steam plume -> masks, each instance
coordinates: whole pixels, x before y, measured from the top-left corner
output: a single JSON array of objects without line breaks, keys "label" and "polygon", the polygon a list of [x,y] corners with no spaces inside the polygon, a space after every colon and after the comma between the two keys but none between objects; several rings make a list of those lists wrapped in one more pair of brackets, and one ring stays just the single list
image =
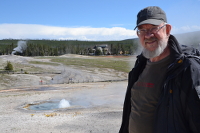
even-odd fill
[{"label": "steam plume", "polygon": [[17,47],[13,49],[12,54],[12,55],[16,53],[17,52],[22,53],[26,50],[27,46],[26,41],[19,41],[18,40]]},{"label": "steam plume", "polygon": [[67,100],[63,99],[62,99],[59,104],[59,108],[65,108],[70,106],[70,104]]}]

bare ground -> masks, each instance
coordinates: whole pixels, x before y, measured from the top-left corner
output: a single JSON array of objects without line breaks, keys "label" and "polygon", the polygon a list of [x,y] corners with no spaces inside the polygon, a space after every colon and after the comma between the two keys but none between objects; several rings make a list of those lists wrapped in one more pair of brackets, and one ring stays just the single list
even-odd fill
[{"label": "bare ground", "polygon": [[[28,74],[12,74],[6,79],[2,78],[0,88],[0,125],[1,133],[117,133],[121,123],[121,119],[123,102],[126,89],[127,81],[109,82],[98,82],[100,81],[123,80],[127,78],[127,74],[108,69],[103,71],[103,72],[96,69],[94,73],[87,71],[64,66],[60,65],[59,66],[35,65],[37,67],[44,67],[47,69],[61,71],[61,75],[40,74],[36,75]],[[54,100],[60,100],[65,99],[69,101],[76,101],[77,105],[73,105],[67,108],[42,111],[31,110],[24,107],[37,102],[44,102]],[[3,65],[8,60],[17,62],[23,64],[28,64],[28,61],[36,59],[30,57],[8,56],[1,56],[0,61]],[[75,83],[61,83],[69,80],[69,75],[73,76]],[[81,79],[89,79],[83,83],[80,82]],[[90,105],[85,108],[84,104]]]},{"label": "bare ground", "polygon": [[[42,91],[40,87],[21,88],[9,90],[5,90],[0,92],[0,102],[1,100],[0,109],[0,125],[1,133],[66,133],[114,133],[118,132],[121,121],[122,108],[124,95],[125,91],[126,82],[105,82],[103,83],[85,83],[73,84],[59,85],[45,86],[48,88]],[[29,110],[24,107],[28,104],[40,101],[44,101],[55,100],[55,99],[59,100],[64,99],[70,100],[81,101],[79,105],[75,105],[68,108],[51,110],[49,111],[39,111]],[[90,107],[82,107],[81,102],[86,102],[90,104]]]},{"label": "bare ground", "polygon": [[[13,63],[20,68],[25,68],[22,73],[22,75],[20,70],[19,69],[17,74],[9,74],[4,75],[0,74],[0,89],[7,89],[17,87],[31,86],[46,85],[55,84],[72,83],[82,83],[87,82],[87,83],[91,82],[108,81],[126,80],[127,78],[127,73],[116,71],[113,69],[108,69],[92,68],[92,70],[87,68],[80,68],[82,67],[77,68],[72,66],[66,66],[62,64],[56,65],[57,66],[51,65],[35,64],[31,64],[30,61],[49,62],[49,59],[43,59],[37,58],[27,57],[12,55],[2,55],[4,56],[0,56],[0,69],[3,69],[5,66],[7,61],[11,61],[9,62]],[[92,57],[76,55],[63,55],[62,57],[69,58],[71,57],[76,58],[74,57],[83,58],[92,58]],[[27,67],[30,67],[27,69],[31,70],[33,69],[34,74],[33,74],[29,72],[28,74],[24,74],[24,72]],[[55,74],[55,73],[59,73],[60,74]]]}]

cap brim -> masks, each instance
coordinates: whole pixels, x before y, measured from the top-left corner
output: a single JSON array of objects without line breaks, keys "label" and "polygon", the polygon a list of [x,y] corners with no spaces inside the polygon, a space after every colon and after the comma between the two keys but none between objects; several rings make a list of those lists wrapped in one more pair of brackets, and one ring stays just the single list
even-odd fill
[{"label": "cap brim", "polygon": [[152,19],[147,19],[147,20],[140,22],[134,29],[134,30],[139,26],[145,24],[159,25],[164,22],[162,20]]}]

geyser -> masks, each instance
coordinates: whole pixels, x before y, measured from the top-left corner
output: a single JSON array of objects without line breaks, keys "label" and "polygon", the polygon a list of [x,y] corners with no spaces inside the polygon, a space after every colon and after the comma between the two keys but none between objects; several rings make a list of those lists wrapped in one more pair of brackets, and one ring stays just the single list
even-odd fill
[{"label": "geyser", "polygon": [[14,48],[11,54],[13,55],[17,52],[22,53],[26,50],[27,46],[26,41],[18,41],[17,46],[18,47]]},{"label": "geyser", "polygon": [[63,98],[60,102],[58,107],[61,108],[65,108],[70,107],[70,103],[66,100],[64,99]]},{"label": "geyser", "polygon": [[51,101],[45,101],[37,103],[31,104],[29,104],[23,107],[24,108],[26,108],[30,110],[40,111],[44,110],[42,111],[47,110],[52,110],[61,108],[65,108],[70,107],[70,105],[69,101],[68,101],[64,99],[60,100],[62,101],[55,100]]}]

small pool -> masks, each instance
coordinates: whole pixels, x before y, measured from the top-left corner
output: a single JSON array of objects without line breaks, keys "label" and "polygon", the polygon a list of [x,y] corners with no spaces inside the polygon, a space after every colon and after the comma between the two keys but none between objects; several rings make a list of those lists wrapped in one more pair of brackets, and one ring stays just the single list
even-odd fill
[{"label": "small pool", "polygon": [[37,102],[29,104],[24,105],[23,108],[29,110],[39,111],[43,111],[54,110],[59,109],[74,108],[78,107],[82,108],[86,108],[90,106],[91,106],[87,101],[83,102],[84,101],[71,101],[64,99],[60,100],[52,100]]}]

